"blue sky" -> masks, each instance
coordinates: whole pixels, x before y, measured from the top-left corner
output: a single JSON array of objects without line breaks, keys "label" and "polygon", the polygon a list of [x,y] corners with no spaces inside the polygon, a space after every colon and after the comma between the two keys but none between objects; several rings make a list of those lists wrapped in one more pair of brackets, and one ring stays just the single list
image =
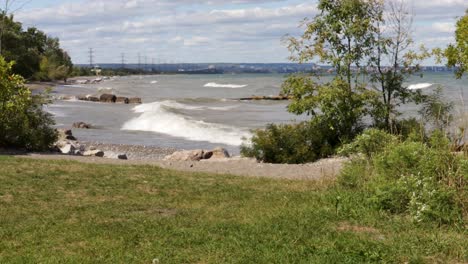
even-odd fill
[{"label": "blue sky", "polygon": [[[316,1],[276,0],[203,0],[199,1],[187,0],[64,0],[17,0],[16,4],[25,3],[24,7],[14,15],[26,26],[35,26],[52,36],[59,37],[63,46],[70,54],[75,63],[87,63],[88,48],[95,49],[95,59],[98,63],[109,62],[120,62],[121,53],[125,53],[126,62],[137,62],[139,52],[143,61],[146,55],[148,63],[153,59],[158,62],[286,62],[289,54],[281,39],[285,34],[298,35],[304,29],[298,28],[299,22],[306,17],[313,17],[316,13]],[[455,22],[458,16],[462,16],[468,7],[468,0],[414,0],[405,2],[412,8],[414,14],[413,35],[416,44],[424,44],[429,47],[444,46],[453,41],[453,34]]]}]

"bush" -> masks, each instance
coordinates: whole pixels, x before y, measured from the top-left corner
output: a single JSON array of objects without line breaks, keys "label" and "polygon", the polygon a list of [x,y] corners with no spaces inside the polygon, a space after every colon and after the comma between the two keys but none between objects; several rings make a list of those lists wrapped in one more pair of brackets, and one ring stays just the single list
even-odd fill
[{"label": "bush", "polygon": [[397,143],[398,139],[397,137],[386,132],[378,129],[368,129],[361,134],[356,137],[354,141],[341,147],[338,151],[338,154],[347,156],[359,153],[364,155],[369,158],[373,156],[373,154],[380,152],[386,147],[393,144]]},{"label": "bush", "polygon": [[[424,222],[435,221],[441,224],[449,224],[463,221],[463,217],[467,215],[468,196],[466,183],[468,179],[468,157],[461,155],[456,155],[450,151],[450,142],[445,134],[441,132],[434,132],[426,143],[421,141],[415,142],[410,139],[402,142],[397,141],[373,152],[370,159],[355,158],[345,166],[340,175],[338,182],[343,188],[361,188],[367,190],[369,197],[369,202],[380,210],[384,210],[394,214],[407,214],[416,222]],[[368,138],[362,135],[349,145],[360,146],[358,142],[369,142]],[[373,131],[377,134],[381,132]]]},{"label": "bush", "polygon": [[52,116],[42,110],[42,106],[45,102],[45,98],[39,95],[33,96],[29,90],[24,84],[24,79],[18,75],[11,74],[11,71],[13,63],[8,63],[0,56],[0,147],[15,148],[24,148],[30,150],[44,150],[50,148],[57,138],[56,131],[50,126],[54,124]]},{"label": "bush", "polygon": [[257,160],[270,163],[286,163],[293,164],[311,162],[316,160],[333,154],[338,143],[334,134],[326,125],[321,122],[317,121],[305,122],[297,124],[278,125],[272,124],[268,125],[266,129],[254,131],[254,135],[251,140],[251,145],[243,144],[241,147],[241,155],[248,157],[255,157]]}]

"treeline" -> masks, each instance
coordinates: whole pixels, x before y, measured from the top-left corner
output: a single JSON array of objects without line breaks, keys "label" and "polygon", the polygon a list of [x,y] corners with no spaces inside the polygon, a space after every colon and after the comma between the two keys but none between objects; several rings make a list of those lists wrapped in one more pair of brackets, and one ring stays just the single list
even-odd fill
[{"label": "treeline", "polygon": [[60,46],[59,40],[48,36],[42,31],[34,27],[24,28],[22,23],[15,21],[13,15],[5,15],[0,13],[0,36],[1,40],[0,53],[7,61],[14,61],[12,69],[13,73],[18,74],[29,80],[45,81],[58,80],[65,80],[73,72],[73,65],[70,56]]},{"label": "treeline", "polygon": [[[101,69],[100,75],[107,76],[116,76],[137,75],[156,74],[160,72],[150,71],[149,71],[142,69],[119,68],[118,68],[114,69]],[[75,66],[72,71],[71,76],[87,76],[96,75],[96,74],[93,68],[89,67],[83,67]]]}]

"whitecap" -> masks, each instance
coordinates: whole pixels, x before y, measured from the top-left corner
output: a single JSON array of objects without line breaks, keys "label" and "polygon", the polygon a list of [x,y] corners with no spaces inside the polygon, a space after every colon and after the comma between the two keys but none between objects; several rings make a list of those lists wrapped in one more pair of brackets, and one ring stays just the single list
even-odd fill
[{"label": "whitecap", "polygon": [[245,85],[229,84],[220,84],[213,82],[212,82],[205,84],[204,87],[219,88],[230,88],[235,89],[247,87],[249,85]]},{"label": "whitecap", "polygon": [[158,83],[158,81],[154,80],[149,83],[154,84]]},{"label": "whitecap", "polygon": [[168,102],[155,102],[136,106],[132,110],[136,113],[140,113],[141,115],[128,121],[123,125],[122,130],[143,131],[156,132],[195,141],[207,141],[213,143],[217,143],[237,146],[241,144],[243,137],[250,138],[250,133],[241,129],[227,125],[211,123],[199,120],[194,120],[184,116],[171,112],[166,109]]},{"label": "whitecap", "polygon": [[414,90],[425,89],[430,87],[434,84],[430,83],[419,83],[415,84],[409,85],[407,89],[412,90]]}]

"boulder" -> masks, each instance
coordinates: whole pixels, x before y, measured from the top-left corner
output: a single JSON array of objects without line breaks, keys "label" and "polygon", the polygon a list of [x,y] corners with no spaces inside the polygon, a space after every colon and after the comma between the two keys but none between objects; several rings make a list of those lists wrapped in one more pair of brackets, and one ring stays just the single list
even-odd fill
[{"label": "boulder", "polygon": [[116,99],[116,103],[120,103],[129,104],[129,98],[125,97],[117,97]]},{"label": "boulder", "polygon": [[74,128],[85,129],[90,129],[91,127],[91,125],[83,122],[77,122],[72,125]]},{"label": "boulder", "polygon": [[115,95],[109,94],[102,94],[100,97],[100,102],[115,103],[117,98]]},{"label": "boulder", "polygon": [[123,153],[119,153],[109,152],[106,151],[104,157],[106,158],[113,159],[128,160],[127,154]]},{"label": "boulder", "polygon": [[97,97],[91,96],[87,96],[87,101],[95,102],[99,102],[101,100]]},{"label": "boulder", "polygon": [[72,135],[72,131],[69,129],[57,129],[58,136],[58,140],[76,140],[76,138]]},{"label": "boulder", "polygon": [[135,97],[133,98],[129,98],[129,103],[132,104],[141,104],[142,102],[141,98]]},{"label": "boulder", "polygon": [[88,150],[83,153],[83,156],[94,157],[92,156],[99,157],[104,157],[104,152],[100,150]]},{"label": "boulder", "polygon": [[61,153],[63,154],[70,155],[74,155],[76,150],[74,146],[71,144],[68,144],[64,145],[65,146],[59,148]]},{"label": "boulder", "polygon": [[203,150],[185,150],[183,151],[179,151],[165,157],[164,160],[169,161],[200,161],[204,156],[205,151]]},{"label": "boulder", "polygon": [[226,149],[219,147],[209,151],[205,152],[205,157],[202,159],[221,159],[230,158],[230,154],[229,153]]}]

